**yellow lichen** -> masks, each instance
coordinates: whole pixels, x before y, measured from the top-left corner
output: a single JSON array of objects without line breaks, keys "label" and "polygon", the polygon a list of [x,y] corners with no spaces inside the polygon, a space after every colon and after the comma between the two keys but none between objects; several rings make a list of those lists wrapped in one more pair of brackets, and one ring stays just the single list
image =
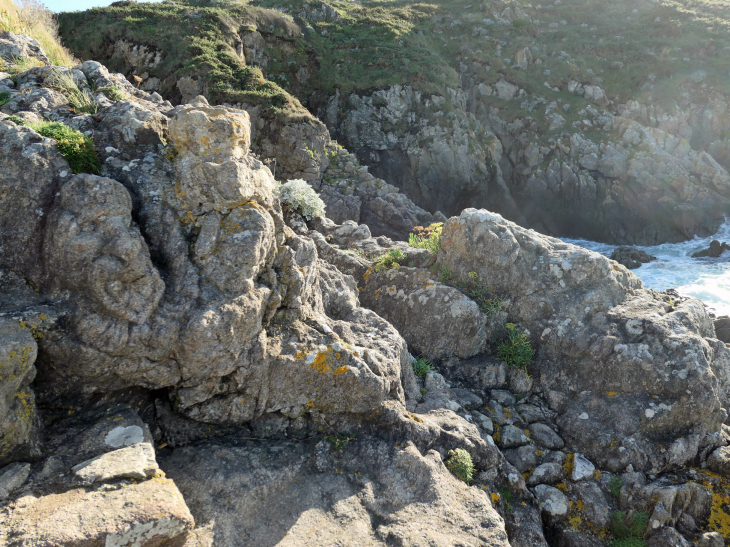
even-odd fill
[{"label": "yellow lichen", "polygon": [[334,375],[340,375],[345,373],[350,369],[346,366],[341,366],[334,371]]},{"label": "yellow lichen", "polygon": [[570,454],[567,454],[566,458],[562,465],[568,476],[571,476],[574,468],[574,454],[572,453],[568,453]]},{"label": "yellow lichen", "polygon": [[493,504],[498,504],[500,500],[500,494],[496,493],[491,493],[491,500]]}]

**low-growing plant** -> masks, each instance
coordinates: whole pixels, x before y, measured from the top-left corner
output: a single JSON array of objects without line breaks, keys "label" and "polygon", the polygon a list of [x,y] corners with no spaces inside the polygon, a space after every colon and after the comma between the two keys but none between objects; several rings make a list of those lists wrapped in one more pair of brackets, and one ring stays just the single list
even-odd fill
[{"label": "low-growing plant", "polygon": [[[644,537],[649,519],[649,514],[642,512],[635,512],[629,515],[622,511],[617,511],[611,514],[610,528],[615,540],[642,539]],[[624,542],[625,543],[619,543],[622,547],[626,547],[633,544]],[[615,541],[611,545],[618,543]]]},{"label": "low-growing plant", "polygon": [[80,87],[70,74],[54,68],[52,70],[49,84],[51,88],[55,89],[60,92],[68,99],[70,108],[77,113],[82,113],[95,114],[98,110],[99,106],[93,94],[90,89]]},{"label": "low-growing plant", "polygon": [[507,488],[498,486],[497,489],[501,497],[504,501],[506,507],[508,511],[511,511],[512,509],[511,501],[513,501],[513,495],[511,491]]},{"label": "low-growing plant", "polygon": [[608,485],[610,493],[617,501],[620,497],[620,491],[624,484],[624,482],[621,478],[617,476],[613,476],[610,480]]},{"label": "low-growing plant", "polygon": [[9,93],[7,92],[0,92],[0,108],[9,102],[10,102],[11,98]]},{"label": "low-growing plant", "polygon": [[277,193],[280,200],[285,206],[291,207],[307,220],[312,220],[317,217],[325,217],[325,204],[313,188],[305,181],[301,179],[294,179],[282,184],[277,184]]},{"label": "low-growing plant", "polygon": [[332,445],[333,449],[337,452],[341,452],[347,445],[351,441],[356,440],[356,436],[333,434],[325,437]]},{"label": "low-growing plant", "polygon": [[466,450],[459,448],[448,452],[445,464],[448,470],[458,478],[467,484],[471,484],[475,470],[470,454]]},{"label": "low-growing plant", "polygon": [[12,115],[8,117],[7,116],[6,120],[22,126],[28,125],[28,124],[24,119],[19,117],[20,116]]},{"label": "low-growing plant", "polygon": [[641,538],[631,537],[630,538],[616,539],[610,543],[609,547],[646,547],[647,543],[645,539]]},{"label": "low-growing plant", "polygon": [[409,234],[409,246],[415,248],[424,248],[429,250],[433,256],[437,255],[440,249],[440,240],[443,228],[443,223],[434,223],[429,226],[424,228],[419,226],[415,227],[413,233]]},{"label": "low-growing plant", "polygon": [[97,90],[97,91],[102,93],[109,99],[114,102],[125,99],[128,97],[127,93],[119,87],[115,85],[104,87]]},{"label": "low-growing plant", "polygon": [[528,372],[528,367],[532,362],[535,352],[528,337],[523,332],[522,334],[512,322],[505,325],[506,337],[498,346],[498,356],[510,366],[521,370],[526,373]]},{"label": "low-growing plant", "polygon": [[374,261],[374,268],[376,272],[378,272],[384,269],[397,269],[400,267],[400,263],[406,259],[406,255],[399,249],[392,249],[386,253],[375,258]]},{"label": "low-growing plant", "polygon": [[412,367],[415,374],[424,380],[428,373],[436,370],[433,364],[429,362],[429,361],[422,357],[416,357],[412,362]]},{"label": "low-growing plant", "polygon": [[100,174],[101,165],[96,148],[93,143],[86,135],[59,122],[44,122],[34,124],[20,124],[28,125],[41,135],[55,140],[58,151],[68,162],[74,173],[81,173]]},{"label": "low-growing plant", "polygon": [[44,63],[33,57],[14,57],[7,64],[7,69],[11,75],[15,76],[31,69],[32,68],[40,66],[44,66]]}]

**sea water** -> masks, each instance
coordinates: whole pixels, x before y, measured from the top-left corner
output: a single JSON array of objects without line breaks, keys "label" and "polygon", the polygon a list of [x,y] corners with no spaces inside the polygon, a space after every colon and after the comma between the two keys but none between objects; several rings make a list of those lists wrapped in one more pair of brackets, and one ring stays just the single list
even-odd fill
[{"label": "sea water", "polygon": [[[721,258],[691,258],[692,254],[707,248],[713,239],[730,243],[730,221],[722,225],[716,235],[705,238],[697,238],[681,243],[668,243],[655,246],[637,247],[656,257],[657,261],[646,264],[632,271],[642,280],[645,287],[661,291],[672,288],[676,289],[681,295],[695,297],[703,301],[717,316],[730,315],[730,252],[726,251]],[[617,246],[577,239],[566,239],[566,241],[600,253],[609,257]]]}]

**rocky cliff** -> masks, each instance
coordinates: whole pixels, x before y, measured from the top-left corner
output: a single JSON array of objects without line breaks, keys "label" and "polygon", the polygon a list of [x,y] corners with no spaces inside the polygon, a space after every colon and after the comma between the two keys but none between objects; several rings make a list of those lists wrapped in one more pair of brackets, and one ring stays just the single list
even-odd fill
[{"label": "rocky cliff", "polygon": [[[730,392],[730,349],[717,339],[713,323],[700,301],[647,290],[633,273],[612,260],[515,224],[487,210],[467,208],[457,216],[418,230],[408,243],[372,233],[369,224],[308,214],[299,203],[285,200],[270,168],[251,152],[254,117],[248,110],[211,104],[200,95],[177,107],[90,60],[74,67],[18,67],[12,59],[0,82],[8,96],[0,108],[0,230],[0,425],[0,541],[8,546],[138,545],[142,546],[335,545],[488,545],[492,546],[601,545],[626,538],[650,545],[721,545],[729,531],[730,455],[727,424]],[[402,233],[411,223],[435,220],[392,191],[378,195],[377,179],[358,173],[362,190],[375,187],[371,201],[414,213],[393,221],[384,205],[372,229]],[[356,166],[347,152],[331,153],[332,174],[352,175]],[[326,198],[326,179],[317,185]],[[80,106],[73,89],[86,98]]]},{"label": "rocky cliff", "polygon": [[[422,208],[452,215],[469,206],[486,207],[543,233],[627,244],[649,245],[714,233],[730,209],[728,166],[726,68],[721,59],[730,45],[720,30],[727,15],[717,6],[642,5],[635,8],[621,2],[552,3],[546,6],[517,2],[415,4],[383,9],[378,4],[284,3],[268,0],[251,7],[221,5],[200,1],[154,7],[121,3],[101,12],[61,16],[64,39],[80,55],[102,59],[132,77],[142,78],[142,86],[182,100],[201,92],[217,103],[259,104],[266,95],[251,89],[248,78],[235,80],[210,66],[226,63],[262,73],[281,93],[294,95],[377,177],[389,181]],[[207,41],[206,29],[213,25],[221,30],[207,47],[167,42],[128,22],[143,17],[166,26],[178,25]],[[328,166],[319,144],[310,146],[313,161],[304,179],[315,181]],[[257,151],[285,166],[277,136],[266,136]],[[293,169],[280,170],[283,177],[300,178]],[[326,140],[321,126],[314,132]],[[348,212],[357,207],[350,198]]]}]

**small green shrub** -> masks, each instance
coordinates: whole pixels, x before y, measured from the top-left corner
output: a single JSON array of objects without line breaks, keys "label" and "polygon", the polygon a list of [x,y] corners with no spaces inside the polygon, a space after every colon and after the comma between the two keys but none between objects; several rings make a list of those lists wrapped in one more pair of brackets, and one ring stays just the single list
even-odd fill
[{"label": "small green shrub", "polygon": [[72,110],[78,113],[82,113],[95,114],[98,110],[99,106],[93,94],[90,89],[83,89],[79,87],[71,75],[56,69],[52,69],[49,86],[61,92],[67,99]]},{"label": "small green shrub", "polygon": [[11,98],[9,93],[7,92],[0,92],[0,108],[9,102],[10,102]]},{"label": "small green shrub", "polygon": [[355,436],[341,435],[333,434],[325,437],[332,445],[333,449],[337,452],[341,452],[347,445],[351,441],[356,440]]},{"label": "small green shrub", "polygon": [[115,85],[113,85],[98,89],[97,91],[102,93],[109,99],[114,102],[125,99],[128,97],[127,93],[125,92],[119,87]]},{"label": "small green shrub", "polygon": [[440,239],[443,229],[443,223],[434,223],[426,228],[420,227],[414,227],[414,233],[409,234],[409,246],[415,248],[424,248],[429,250],[433,256],[437,255],[440,249]]},{"label": "small green shrub", "polygon": [[325,204],[313,188],[305,181],[301,179],[293,179],[283,184],[277,185],[277,193],[280,200],[285,206],[291,207],[307,220],[312,220],[317,217],[325,217]]},{"label": "small green shrub", "polygon": [[507,488],[497,486],[497,490],[504,501],[506,507],[508,511],[511,511],[512,509],[511,501],[513,501],[513,495],[511,491]]},{"label": "small green shrub", "polygon": [[436,370],[433,364],[424,358],[419,357],[412,361],[412,367],[416,375],[424,380],[428,373]]},{"label": "small green shrub", "polygon": [[647,542],[643,538],[629,537],[631,538],[617,539],[613,540],[608,547],[647,547]]},{"label": "small green shrub", "polygon": [[400,263],[406,259],[406,255],[399,249],[394,249],[374,259],[374,266],[376,273],[384,269],[397,269],[400,267]]},{"label": "small green shrub", "polygon": [[516,326],[512,323],[507,323],[505,327],[507,338],[498,345],[498,356],[510,366],[517,368],[527,373],[528,366],[532,363],[535,351],[526,335],[518,331]]},{"label": "small green shrub", "polygon": [[617,501],[620,497],[620,491],[624,484],[624,482],[621,478],[617,476],[613,476],[610,480],[608,486],[611,494]]},{"label": "small green shrub", "polygon": [[[610,528],[615,540],[638,539],[643,538],[645,533],[649,518],[648,513],[638,512],[632,513],[629,517],[624,511],[616,511],[611,516],[611,521]],[[631,545],[631,543],[621,544],[625,546]]]},{"label": "small green shrub", "polygon": [[30,127],[43,136],[54,139],[59,152],[68,162],[74,173],[81,173],[100,174],[101,166],[97,151],[92,141],[84,134],[61,123],[55,122],[41,122],[37,124],[31,124]]},{"label": "small green shrub", "polygon": [[448,470],[458,478],[467,484],[471,484],[475,470],[470,454],[464,449],[457,448],[456,450],[449,450],[445,464]]},{"label": "small green shrub", "polygon": [[24,119],[19,117],[20,116],[12,115],[5,119],[14,123],[17,125],[25,126],[29,124]]}]

